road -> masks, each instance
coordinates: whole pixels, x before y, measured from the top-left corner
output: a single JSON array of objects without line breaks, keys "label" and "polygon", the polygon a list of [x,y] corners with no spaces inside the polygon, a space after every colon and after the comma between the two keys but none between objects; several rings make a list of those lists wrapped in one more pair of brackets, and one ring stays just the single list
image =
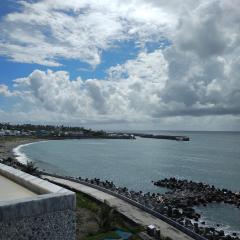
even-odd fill
[{"label": "road", "polygon": [[74,190],[82,192],[102,202],[106,201],[111,207],[115,207],[117,211],[124,215],[136,223],[141,225],[146,226],[153,224],[160,229],[163,236],[167,236],[175,240],[192,240],[194,239],[182,232],[170,225],[165,222],[138,208],[116,197],[91,187],[78,183],[72,181],[45,175],[44,174],[43,178],[51,181],[57,184],[64,185],[73,189]]}]

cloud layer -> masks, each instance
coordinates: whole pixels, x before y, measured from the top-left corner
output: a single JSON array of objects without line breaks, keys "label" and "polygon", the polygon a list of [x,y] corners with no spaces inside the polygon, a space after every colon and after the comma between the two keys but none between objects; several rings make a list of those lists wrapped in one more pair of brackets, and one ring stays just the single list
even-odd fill
[{"label": "cloud layer", "polygon": [[120,1],[75,0],[64,1],[52,0],[46,0],[35,3],[21,1],[22,11],[8,14],[3,20],[0,47],[0,54],[4,55],[17,62],[34,63],[50,66],[56,66],[60,65],[58,60],[62,58],[69,59],[74,59],[86,62],[94,66],[100,63],[102,51],[111,48],[120,41],[134,39],[138,45],[144,46],[146,42],[158,41],[162,36],[163,31],[171,27],[176,23],[173,15],[146,1],[137,1],[133,0],[127,1]]},{"label": "cloud layer", "polygon": [[[186,1],[179,7],[175,1],[114,1],[64,1],[56,1],[52,0],[35,3],[22,2],[22,12],[8,14],[3,21],[3,29],[0,35],[0,54],[8,57],[14,61],[30,63],[31,62],[49,66],[60,65],[59,58],[75,59],[89,63],[94,67],[101,62],[101,51],[113,48],[119,42],[131,39],[140,47],[139,55],[134,59],[127,61],[123,64],[109,67],[106,79],[88,79],[83,81],[80,77],[74,80],[70,79],[69,73],[64,71],[45,71],[35,70],[29,76],[15,80],[15,88],[11,92],[5,85],[0,85],[0,95],[17,97],[22,100],[18,106],[21,110],[23,104],[28,105],[28,114],[43,112],[52,119],[53,115],[59,119],[74,121],[80,120],[85,121],[119,122],[149,121],[153,119],[176,118],[202,116],[208,117],[232,115],[239,120],[240,110],[240,7],[237,0]],[[165,48],[147,51],[146,42],[159,43],[164,37],[173,43]]]}]

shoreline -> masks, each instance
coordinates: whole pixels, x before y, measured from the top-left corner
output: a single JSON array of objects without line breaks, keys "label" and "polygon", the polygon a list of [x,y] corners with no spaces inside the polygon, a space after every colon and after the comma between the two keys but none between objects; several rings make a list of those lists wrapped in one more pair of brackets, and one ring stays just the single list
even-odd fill
[{"label": "shoreline", "polygon": [[[45,139],[27,138],[13,138],[3,137],[5,138],[0,138],[0,159],[3,159],[12,158],[18,161],[16,154],[16,152],[14,152],[14,149],[19,148],[27,144],[31,144],[42,141],[46,141]],[[17,150],[18,152],[18,149]]]},{"label": "shoreline", "polygon": [[13,155],[16,160],[22,164],[25,164],[26,165],[28,161],[32,162],[33,160],[27,157],[26,154],[24,154],[21,150],[22,147],[34,144],[41,142],[47,142],[50,140],[38,140],[40,141],[29,142],[21,144],[13,148],[12,151]]},{"label": "shoreline", "polygon": [[[0,159],[2,158],[6,158],[10,157],[22,164],[26,164],[28,158],[27,158],[25,154],[20,152],[20,150],[23,146],[37,143],[38,142],[46,142],[50,140],[51,139],[43,139],[25,138],[26,139],[19,138],[15,138],[15,139],[8,141],[3,142],[1,138],[0,141]],[[206,225],[203,227],[209,227],[206,220]],[[203,219],[198,219],[200,220],[199,222],[203,221]],[[224,229],[226,233],[229,232]],[[219,227],[222,229],[223,226]],[[237,231],[233,231],[235,232],[240,233]],[[231,233],[234,232],[230,230]],[[201,226],[201,224],[198,225]]]}]

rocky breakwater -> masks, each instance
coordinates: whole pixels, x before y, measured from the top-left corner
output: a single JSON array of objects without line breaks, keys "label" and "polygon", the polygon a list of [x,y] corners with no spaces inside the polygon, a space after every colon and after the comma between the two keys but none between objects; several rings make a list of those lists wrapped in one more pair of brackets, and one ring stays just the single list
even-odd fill
[{"label": "rocky breakwater", "polygon": [[202,205],[206,206],[211,203],[223,203],[235,205],[236,207],[240,208],[240,193],[235,193],[229,190],[225,189],[220,189],[210,185],[199,182],[200,183],[186,180],[179,180],[175,178],[168,178],[161,180],[154,182],[153,181],[154,185],[170,189],[172,190],[162,195],[162,204],[167,208],[167,212],[161,212],[164,214],[178,222],[183,225],[204,236],[209,239],[240,239],[235,232],[232,236],[226,235],[223,230],[218,231],[212,227],[203,226],[205,222],[198,223],[201,216],[195,211],[194,207]]},{"label": "rocky breakwater", "polygon": [[210,240],[238,240],[240,239],[235,232],[230,235],[225,234],[223,230],[218,230],[213,227],[207,226],[204,222],[200,222],[201,216],[195,211],[194,206],[204,205],[205,206],[209,203],[220,202],[224,202],[238,206],[239,206],[239,194],[229,191],[225,189],[221,190],[209,185],[185,180],[178,180],[174,178],[166,179],[155,182],[152,182],[157,186],[165,187],[172,190],[164,194],[158,193],[149,193],[151,192],[144,193],[141,191],[134,191],[124,187],[119,187],[110,181],[102,181],[98,178],[90,179],[83,179],[79,176],[79,180],[87,182],[107,189],[111,191],[126,197],[145,206],[145,207],[155,211],[175,221],[189,229]]}]

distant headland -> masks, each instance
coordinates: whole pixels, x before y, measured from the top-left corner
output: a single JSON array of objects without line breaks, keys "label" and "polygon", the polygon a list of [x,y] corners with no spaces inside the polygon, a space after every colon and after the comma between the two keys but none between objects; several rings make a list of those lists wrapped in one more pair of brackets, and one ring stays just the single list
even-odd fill
[{"label": "distant headland", "polygon": [[0,123],[0,136],[8,136],[29,137],[33,137],[37,138],[53,140],[70,139],[87,139],[91,138],[108,139],[136,139],[136,137],[146,138],[163,139],[181,141],[188,141],[191,139],[187,136],[160,135],[146,134],[139,133],[119,132],[109,132],[101,130],[95,130],[89,129],[82,127],[77,127],[58,125],[57,126],[51,125],[42,125],[24,124],[20,124]]}]

